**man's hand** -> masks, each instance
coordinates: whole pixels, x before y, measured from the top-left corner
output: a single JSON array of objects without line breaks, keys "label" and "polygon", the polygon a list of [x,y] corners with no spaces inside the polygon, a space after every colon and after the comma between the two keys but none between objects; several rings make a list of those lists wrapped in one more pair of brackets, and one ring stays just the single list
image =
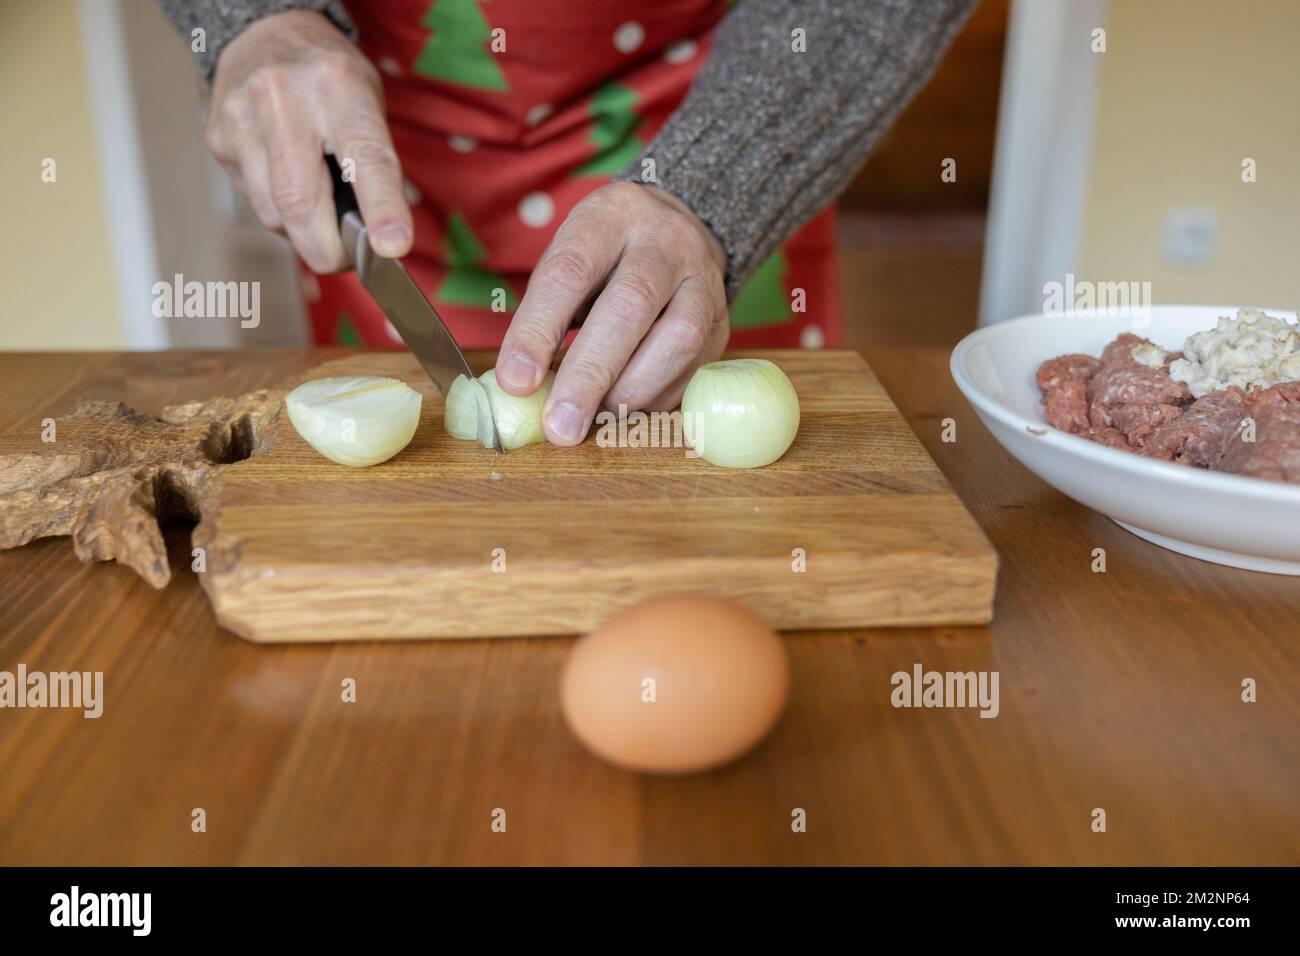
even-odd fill
[{"label": "man's hand", "polygon": [[286,235],[301,258],[317,273],[335,272],[346,267],[332,196],[332,184],[322,156],[329,150],[343,163],[350,158],[355,164],[354,189],[375,253],[396,258],[409,252],[413,234],[412,217],[403,195],[401,170],[384,118],[381,84],[376,70],[352,43],[324,17],[314,12],[294,11],[267,16],[251,25],[222,52],[216,70],[206,142],[267,228]]},{"label": "man's hand", "polygon": [[683,203],[659,188],[615,181],[591,194],[571,211],[533,273],[525,295],[503,341],[496,369],[497,382],[510,394],[530,395],[540,384],[573,319],[586,313],[586,321],[560,366],[544,412],[543,429],[551,443],[570,446],[583,441],[598,409],[627,405],[629,409],[670,410],[676,407],[694,370],[721,355],[728,337],[728,313],[724,288],[725,254],[714,236]]}]

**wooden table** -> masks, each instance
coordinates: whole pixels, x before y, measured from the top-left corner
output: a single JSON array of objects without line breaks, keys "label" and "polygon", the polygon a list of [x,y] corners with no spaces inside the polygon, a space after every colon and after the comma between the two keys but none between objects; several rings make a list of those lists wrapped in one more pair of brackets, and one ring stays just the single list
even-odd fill
[{"label": "wooden table", "polygon": [[[555,686],[571,638],[299,646],[253,646],[217,628],[189,565],[188,529],[170,531],[173,581],[160,593],[116,565],[80,566],[65,539],[0,554],[0,669],[104,671],[106,702],[98,721],[67,710],[0,710],[0,864],[636,864],[1300,864],[1300,580],[1217,567],[1160,550],[1047,488],[998,448],[951,384],[941,350],[868,350],[870,363],[999,551],[1003,563],[992,627],[788,634],[794,684],[788,713],[761,749],[727,770],[688,779],[645,779],[601,764],[571,737],[561,719]],[[150,355],[0,355],[0,428],[39,431],[41,418],[67,412],[77,396],[119,398],[142,409],[267,385],[338,353],[322,350]],[[919,662],[928,670],[999,671],[1001,714],[982,720],[973,710],[892,708],[890,676]],[[357,703],[341,702],[341,684],[349,676],[357,681]],[[1241,702],[1245,677],[1258,683],[1258,703]],[[941,421],[956,419],[956,442],[941,442]],[[192,810],[206,811],[206,833],[191,832]],[[1106,833],[1092,832],[1093,808],[1106,810]],[[806,811],[807,832],[791,832],[794,808]],[[492,832],[495,809],[506,810],[506,833]],[[1096,548],[1106,551],[1106,573],[1092,571]]]}]

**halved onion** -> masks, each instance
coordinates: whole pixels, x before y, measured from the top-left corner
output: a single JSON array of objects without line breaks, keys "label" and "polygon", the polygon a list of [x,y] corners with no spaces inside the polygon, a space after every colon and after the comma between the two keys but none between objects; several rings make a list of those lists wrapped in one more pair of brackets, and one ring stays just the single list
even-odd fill
[{"label": "halved onion", "polygon": [[788,377],[773,363],[765,359],[733,359],[709,363],[697,370],[687,387],[682,400],[683,428],[690,446],[705,460],[720,467],[753,468],[765,466],[779,459],[790,448],[799,427],[800,413],[798,397]]},{"label": "halved onion", "polygon": [[371,376],[321,378],[306,382],[292,390],[286,398],[286,407],[291,421],[298,433],[317,451],[334,462],[351,467],[367,467],[390,459],[410,443],[418,425],[422,401],[421,394],[396,379]]},{"label": "halved onion", "polygon": [[492,447],[491,428],[491,417],[487,392],[479,380],[470,378],[462,374],[455,380],[445,400],[444,429],[459,439],[480,441],[485,447]]},{"label": "halved onion", "polygon": [[517,397],[503,391],[497,383],[494,370],[489,370],[476,380],[459,377],[447,394],[444,416],[444,428],[455,437],[482,442],[486,448],[491,446],[491,426],[494,419],[503,448],[512,449],[546,440],[542,428],[542,412],[554,380],[554,372],[548,372],[543,382],[531,396]]}]

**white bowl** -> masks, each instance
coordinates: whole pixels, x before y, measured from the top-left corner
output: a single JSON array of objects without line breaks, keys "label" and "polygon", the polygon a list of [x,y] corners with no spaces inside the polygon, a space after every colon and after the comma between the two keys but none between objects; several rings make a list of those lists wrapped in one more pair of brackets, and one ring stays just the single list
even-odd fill
[{"label": "white bowl", "polygon": [[[1187,306],[1152,306],[1148,320],[1083,311],[1060,316],[1031,315],[985,327],[963,338],[952,354],[951,371],[958,386],[1001,445],[1039,477],[1064,494],[1104,514],[1138,536],[1166,548],[1204,560],[1259,571],[1300,576],[1300,485],[1209,471],[1156,460],[1103,446],[1046,424],[1034,373],[1044,360],[1071,352],[1099,356],[1104,346],[1125,330],[1144,336],[1170,351],[1180,349],[1187,335],[1212,328],[1219,317],[1236,315],[1237,307]],[[1295,321],[1296,313],[1267,308],[1268,313]]]}]

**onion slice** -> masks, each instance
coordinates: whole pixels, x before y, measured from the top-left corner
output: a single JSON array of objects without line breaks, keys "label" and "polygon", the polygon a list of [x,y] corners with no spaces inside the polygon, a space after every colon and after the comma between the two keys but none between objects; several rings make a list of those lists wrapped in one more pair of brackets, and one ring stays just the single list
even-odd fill
[{"label": "onion slice", "polygon": [[301,437],[326,458],[348,467],[368,467],[390,459],[409,444],[418,426],[422,400],[421,394],[397,379],[370,376],[326,377],[306,382],[291,391],[285,401],[290,420]]},{"label": "onion slice", "polygon": [[455,437],[467,440],[478,440],[486,447],[491,447],[491,428],[494,421],[503,448],[512,449],[546,440],[542,428],[542,412],[554,380],[554,372],[548,372],[543,382],[533,394],[525,397],[517,397],[503,391],[497,383],[494,370],[489,370],[476,380],[460,376],[449,391],[444,412],[444,428]]},{"label": "onion slice", "polygon": [[714,465],[731,468],[757,468],[770,464],[783,456],[794,440],[800,421],[799,399],[792,384],[779,367],[765,359],[734,359],[708,363],[697,370],[687,387],[682,400],[683,426],[687,440],[700,457]]},{"label": "onion slice", "polygon": [[454,382],[445,400],[444,419],[444,429],[455,437],[465,440],[478,441],[486,448],[492,447],[492,421],[487,392],[479,380],[470,378],[462,374]]}]

